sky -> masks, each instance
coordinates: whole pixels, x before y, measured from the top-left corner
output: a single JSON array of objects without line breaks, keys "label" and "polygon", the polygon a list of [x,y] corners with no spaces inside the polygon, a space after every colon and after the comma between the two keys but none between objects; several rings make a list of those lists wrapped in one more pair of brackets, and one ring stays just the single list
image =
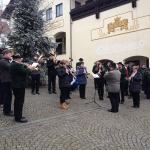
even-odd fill
[{"label": "sky", "polygon": [[0,5],[4,4],[3,5],[3,9],[5,9],[6,5],[8,4],[10,0],[0,0]]}]

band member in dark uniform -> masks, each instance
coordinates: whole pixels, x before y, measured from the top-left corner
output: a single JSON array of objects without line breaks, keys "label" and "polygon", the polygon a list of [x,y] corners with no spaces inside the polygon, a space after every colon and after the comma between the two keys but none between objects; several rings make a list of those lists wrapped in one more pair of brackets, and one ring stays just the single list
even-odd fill
[{"label": "band member in dark uniform", "polygon": [[[70,81],[74,80],[73,79],[73,70],[72,66],[71,66],[69,61],[66,61],[66,66],[69,71],[69,75]],[[70,94],[71,88],[72,87],[68,88],[68,92],[66,98],[67,99],[71,99]],[[71,85],[71,81],[70,83]]]},{"label": "band member in dark uniform", "polygon": [[108,71],[109,72],[110,71],[110,67],[109,67],[111,63],[112,62],[108,60],[106,65],[104,66],[106,73]]},{"label": "band member in dark uniform", "polygon": [[147,69],[144,74],[144,78],[145,88],[146,98],[149,99],[150,99],[150,69]]},{"label": "band member in dark uniform", "polygon": [[142,89],[142,75],[139,71],[138,73],[138,67],[137,66],[133,66],[133,72],[130,77],[131,78],[129,78],[131,82],[130,81],[132,94],[133,100],[133,106],[131,107],[135,108],[139,108],[140,106],[140,93]]},{"label": "band member in dark uniform", "polygon": [[[39,67],[40,67],[39,63],[37,66],[37,69],[35,70],[36,69],[32,70],[31,75],[31,79],[32,79],[31,83],[32,89],[31,93],[34,95],[37,94],[41,94],[39,92],[40,78],[40,72],[38,68]],[[29,65],[32,65],[33,63],[38,63],[37,60],[38,62],[38,58],[37,55],[34,55],[32,60],[29,61]],[[36,94],[35,92],[36,89]]]},{"label": "band member in dark uniform", "polygon": [[126,78],[125,87],[125,95],[128,96],[129,84],[129,80],[128,79],[130,75],[130,70],[129,63],[127,62],[125,62],[124,67],[126,70],[126,76],[125,80]]},{"label": "band member in dark uniform", "polygon": [[[98,61],[96,62],[95,63],[93,67],[92,71],[95,75],[95,70],[97,67],[97,65],[98,67],[100,62]],[[94,83],[95,89],[98,89],[98,84],[97,86],[96,78],[94,78]]]},{"label": "band member in dark uniform", "polygon": [[125,95],[124,97],[125,93],[125,85],[126,81],[125,76],[126,78],[126,72],[125,68],[124,68],[122,63],[120,61],[118,64],[118,69],[120,72],[121,73],[120,84],[121,98],[120,102],[122,103],[120,104],[124,104],[125,99]]},{"label": "band member in dark uniform", "polygon": [[10,69],[11,83],[11,87],[12,87],[15,99],[14,100],[14,109],[15,121],[18,122],[24,123],[28,121],[27,120],[26,118],[22,116],[22,113],[24,101],[25,93],[25,89],[27,86],[26,79],[26,75],[30,73],[32,68],[33,67],[29,65],[26,69],[21,63],[21,59],[22,61],[20,54],[16,54],[11,57],[13,57],[13,61],[10,65]]},{"label": "band member in dark uniform", "polygon": [[60,67],[57,67],[56,72],[57,70],[57,74],[59,78],[59,87],[61,92],[60,97],[60,106],[62,109],[66,109],[70,107],[67,105],[66,106],[66,102],[65,99],[66,101],[66,96],[68,92],[68,88],[69,88],[71,87],[70,82],[71,82],[70,79],[69,74],[69,70],[67,69],[66,62],[67,61],[64,60],[60,61]]},{"label": "band member in dark uniform", "polygon": [[119,71],[116,69],[116,65],[115,63],[111,63],[110,66],[110,72],[106,72],[105,76],[103,77],[105,78],[107,83],[106,88],[106,89],[109,94],[109,96],[111,103],[112,108],[107,111],[111,112],[115,113],[119,111],[119,96],[118,98],[120,87],[120,79],[121,75]]},{"label": "band member in dark uniform", "polygon": [[54,60],[54,56],[55,55],[51,54],[50,53],[49,60],[47,60],[48,75],[48,90],[49,94],[52,94],[52,91],[54,94],[58,94],[56,92],[56,68],[55,68],[57,64],[57,60]]},{"label": "band member in dark uniform", "polygon": [[96,83],[98,86],[98,90],[99,100],[103,100],[104,92],[104,86],[105,78],[104,80],[105,69],[103,67],[102,63],[99,62],[99,63],[95,69],[94,72],[94,74],[98,74],[99,76],[99,78],[94,78],[96,79]]},{"label": "band member in dark uniform", "polygon": [[[0,75],[0,108],[3,108],[3,103],[2,94],[3,96],[2,91],[2,86],[1,77],[1,73]],[[4,59],[4,57],[2,53],[2,51],[4,50],[0,49],[0,60],[3,59]]]},{"label": "band member in dark uniform", "polygon": [[9,69],[11,57],[12,53],[11,55],[11,51],[6,49],[6,50],[3,51],[3,54],[4,58],[0,60],[0,72],[1,76],[2,88],[2,95],[3,107],[3,111],[4,115],[9,116],[14,116],[13,112],[11,110],[12,96],[11,83]]},{"label": "band member in dark uniform", "polygon": [[86,77],[87,72],[85,67],[84,66],[84,62],[81,62],[80,65],[81,66],[77,68],[77,75],[79,87],[79,92],[81,100],[82,99],[87,99],[85,97],[85,93],[87,81],[87,75]]},{"label": "band member in dark uniform", "polygon": [[76,71],[78,67],[80,67],[81,62],[83,62],[83,58],[81,58],[80,57],[79,62],[76,63]]}]

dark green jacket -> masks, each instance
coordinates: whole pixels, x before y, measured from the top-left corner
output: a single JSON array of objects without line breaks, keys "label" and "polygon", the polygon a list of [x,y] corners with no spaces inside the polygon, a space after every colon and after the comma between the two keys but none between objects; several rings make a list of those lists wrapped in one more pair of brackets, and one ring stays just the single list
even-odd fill
[{"label": "dark green jacket", "polygon": [[119,68],[119,70],[121,74],[120,83],[125,83],[126,81],[125,76],[126,78],[126,70],[127,69],[123,68],[120,70]]},{"label": "dark green jacket", "polygon": [[97,66],[97,65],[94,65],[92,69],[93,74],[95,70]]},{"label": "dark green jacket", "polygon": [[108,71],[109,73],[110,69],[108,65],[105,65],[104,68],[106,72]]},{"label": "dark green jacket", "polygon": [[147,83],[149,86],[150,82],[150,73],[146,71],[144,74],[144,78],[143,76],[144,80],[144,82],[147,86]]},{"label": "dark green jacket", "polygon": [[17,63],[18,62],[13,61],[10,65],[9,71],[10,69],[11,83],[12,89],[21,88],[26,88],[27,86],[26,78],[27,74],[29,74],[31,72],[30,69],[26,68],[21,64]]}]

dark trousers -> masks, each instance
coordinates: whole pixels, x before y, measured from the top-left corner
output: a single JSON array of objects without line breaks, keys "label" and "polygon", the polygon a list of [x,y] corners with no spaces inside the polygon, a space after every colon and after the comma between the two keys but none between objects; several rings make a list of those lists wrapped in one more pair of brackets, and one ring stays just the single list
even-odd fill
[{"label": "dark trousers", "polygon": [[16,88],[18,89],[14,89],[13,91],[15,99],[14,100],[14,110],[15,120],[20,120],[22,117],[22,113],[24,101],[25,93],[25,88]]},{"label": "dark trousers", "polygon": [[68,91],[68,87],[60,87],[60,92],[61,90],[60,97],[60,103],[63,104],[65,102],[67,93]]},{"label": "dark trousers", "polygon": [[119,100],[118,93],[109,93],[109,96],[112,108],[110,109],[114,112],[118,112],[119,110]]},{"label": "dark trousers", "polygon": [[39,91],[40,79],[40,74],[33,74],[31,75],[32,81],[32,92],[34,92],[35,90],[36,87],[36,91],[37,93]]},{"label": "dark trousers", "polygon": [[[52,89],[54,93],[55,92],[56,78],[56,76],[54,76],[48,75],[48,91],[52,92],[51,91]],[[51,85],[52,85],[52,86],[51,87]]]},{"label": "dark trousers", "polygon": [[2,96],[3,106],[4,104],[3,108],[3,112],[6,114],[10,113],[11,110],[12,96],[11,83],[9,82],[4,82],[6,83],[2,83]]},{"label": "dark trousers", "polygon": [[96,90],[98,87],[97,82],[95,77],[94,80],[94,84]]},{"label": "dark trousers", "polygon": [[68,87],[66,98],[70,98],[70,95],[71,87]]},{"label": "dark trousers", "polygon": [[125,87],[125,94],[128,95],[128,89],[129,87],[128,80],[126,80]]},{"label": "dark trousers", "polygon": [[139,107],[140,105],[140,93],[138,92],[132,92],[133,102],[133,106],[135,106]]},{"label": "dark trousers", "polygon": [[0,105],[4,104],[3,103],[3,98],[2,100],[3,95],[2,88],[1,78],[0,81]]},{"label": "dark trousers", "polygon": [[148,84],[146,84],[145,87],[146,96],[149,100],[150,96],[150,85]]},{"label": "dark trousers", "polygon": [[84,84],[80,84],[79,86],[79,90],[80,98],[84,98],[85,96],[85,89],[86,85]]},{"label": "dark trousers", "polygon": [[[124,97],[125,93],[125,83],[120,83],[120,89],[121,97],[121,101],[124,102],[125,101]],[[120,99],[119,97],[119,101],[120,103]]]},{"label": "dark trousers", "polygon": [[98,91],[99,99],[103,99],[104,93],[104,81],[100,81],[98,84]]}]

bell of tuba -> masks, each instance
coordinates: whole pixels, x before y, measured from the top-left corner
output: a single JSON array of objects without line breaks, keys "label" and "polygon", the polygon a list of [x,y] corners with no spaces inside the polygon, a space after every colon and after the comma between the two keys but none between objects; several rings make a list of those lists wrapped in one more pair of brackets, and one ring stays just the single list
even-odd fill
[{"label": "bell of tuba", "polygon": [[56,60],[58,59],[56,59],[58,55],[58,54],[55,50],[54,55],[54,57],[53,62],[56,63]]},{"label": "bell of tuba", "polygon": [[73,60],[70,56],[69,59],[71,63]]}]

